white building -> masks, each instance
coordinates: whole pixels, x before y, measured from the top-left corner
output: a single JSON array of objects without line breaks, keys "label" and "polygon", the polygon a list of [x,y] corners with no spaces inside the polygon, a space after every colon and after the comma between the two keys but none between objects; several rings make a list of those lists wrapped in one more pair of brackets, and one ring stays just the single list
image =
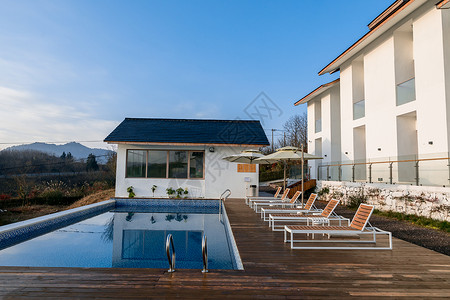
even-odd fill
[{"label": "white building", "polygon": [[[127,188],[132,186],[137,197],[169,197],[165,189],[170,188],[175,190],[179,188],[187,189],[189,194],[180,196],[192,198],[207,198],[218,199],[223,190],[230,189],[232,193],[231,198],[244,198],[250,185],[258,185],[258,166],[232,163],[222,160],[223,157],[239,153],[243,150],[257,148],[270,145],[259,121],[235,120],[204,120],[182,119],[149,119],[127,118],[105,139],[105,143],[118,144],[117,155],[116,186],[115,193],[117,197],[128,197]],[[156,185],[156,191],[152,192],[152,185]]]},{"label": "white building", "polygon": [[[433,185],[450,186],[448,160],[449,154],[450,140],[450,1],[400,0],[395,2],[369,24],[369,32],[362,37],[319,72],[319,75],[340,71],[340,79],[320,87],[298,101],[295,105],[307,103],[309,152],[324,157],[324,161],[310,162],[312,178],[355,181]],[[407,162],[389,163],[389,161],[410,160]],[[332,166],[319,168],[319,164]]]}]

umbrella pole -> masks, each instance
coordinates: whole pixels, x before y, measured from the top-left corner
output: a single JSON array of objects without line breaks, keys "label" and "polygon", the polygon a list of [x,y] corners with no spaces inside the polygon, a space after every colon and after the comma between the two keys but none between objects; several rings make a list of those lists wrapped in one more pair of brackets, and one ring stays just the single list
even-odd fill
[{"label": "umbrella pole", "polygon": [[301,144],[301,154],[302,152],[301,159],[301,167],[302,171],[301,172],[302,176],[301,181],[302,179],[301,184],[302,191],[301,196],[302,204],[302,208],[304,208],[304,159],[303,144]]},{"label": "umbrella pole", "polygon": [[282,190],[285,191],[286,189],[286,162],[284,162],[284,178],[283,185],[284,189]]}]

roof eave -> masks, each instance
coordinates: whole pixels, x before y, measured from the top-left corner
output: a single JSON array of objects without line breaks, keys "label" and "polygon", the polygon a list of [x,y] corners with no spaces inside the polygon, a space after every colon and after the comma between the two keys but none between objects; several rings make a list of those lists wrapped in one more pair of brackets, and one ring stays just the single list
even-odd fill
[{"label": "roof eave", "polygon": [[329,89],[333,87],[338,83],[340,82],[340,78],[337,79],[333,81],[322,85],[317,88],[305,96],[301,99],[294,103],[294,107],[295,106],[306,103],[315,97],[319,95]]},{"label": "roof eave", "polygon": [[168,143],[161,142],[157,142],[125,141],[105,141],[107,140],[103,141],[109,144],[127,144],[144,145],[165,146],[215,146],[217,147],[222,146],[243,147],[264,147],[270,145],[269,143],[265,144],[239,144],[217,143],[182,143],[166,142]]},{"label": "roof eave", "polygon": [[340,70],[340,66],[344,63],[355,54],[363,48],[372,42],[380,36],[390,28],[413,10],[426,2],[428,0],[411,0],[407,2],[396,11],[391,14],[383,21],[378,25],[368,32],[337,57],[331,62],[321,70],[319,71],[318,75],[323,75],[327,73],[331,74]]}]

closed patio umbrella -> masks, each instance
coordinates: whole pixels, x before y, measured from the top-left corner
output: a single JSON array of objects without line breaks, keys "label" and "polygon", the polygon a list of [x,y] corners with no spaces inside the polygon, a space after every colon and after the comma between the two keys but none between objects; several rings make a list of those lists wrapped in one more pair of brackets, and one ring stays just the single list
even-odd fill
[{"label": "closed patio umbrella", "polygon": [[303,144],[300,149],[296,147],[286,146],[288,147],[283,147],[278,149],[273,153],[257,159],[254,161],[256,162],[260,160],[263,161],[268,161],[269,163],[280,162],[284,162],[284,183],[283,181],[284,191],[286,188],[286,166],[289,161],[302,161],[302,208],[304,200],[303,190],[304,184],[303,179],[304,175],[303,172],[304,160],[315,159],[321,159],[323,158],[306,153],[303,152]]}]

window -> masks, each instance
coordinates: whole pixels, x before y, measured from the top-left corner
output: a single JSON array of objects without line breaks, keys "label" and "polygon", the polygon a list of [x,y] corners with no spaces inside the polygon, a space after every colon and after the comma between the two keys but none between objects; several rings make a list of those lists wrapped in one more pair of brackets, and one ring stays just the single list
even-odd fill
[{"label": "window", "polygon": [[416,99],[415,90],[415,78],[413,78],[405,82],[398,84],[396,89],[397,99],[397,106],[413,101]]},{"label": "window", "polygon": [[321,119],[319,119],[315,121],[315,133],[321,132],[322,128],[322,126]]},{"label": "window", "polygon": [[365,116],[365,101],[363,100],[360,101],[353,104],[353,120],[355,120],[361,118]]},{"label": "window", "polygon": [[204,179],[204,167],[205,151],[194,151],[182,150],[178,151],[174,150],[127,150],[126,169],[126,177],[131,178],[179,178]]},{"label": "window", "polygon": [[166,178],[167,158],[167,151],[163,151],[151,150],[152,151],[148,151],[148,171],[147,177],[150,178]]},{"label": "window", "polygon": [[187,155],[187,151],[169,151],[169,178],[187,178],[188,162]]},{"label": "window", "polygon": [[203,170],[204,152],[190,152],[190,161],[189,165],[190,165],[189,177],[192,178],[203,178]]},{"label": "window", "polygon": [[139,150],[128,150],[127,155],[127,167],[126,169],[127,177],[135,177],[139,178],[147,176],[146,175],[146,159],[147,151]]}]

